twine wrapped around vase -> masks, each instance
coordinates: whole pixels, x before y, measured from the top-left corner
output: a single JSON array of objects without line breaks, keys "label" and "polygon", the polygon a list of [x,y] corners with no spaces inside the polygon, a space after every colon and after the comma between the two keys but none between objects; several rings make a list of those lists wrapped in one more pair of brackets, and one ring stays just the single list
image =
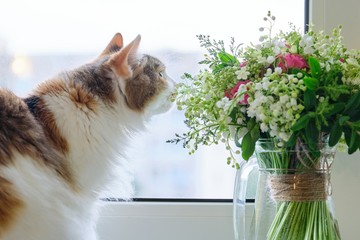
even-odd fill
[{"label": "twine wrapped around vase", "polygon": [[271,198],[275,201],[291,201],[298,202],[313,201],[326,200],[330,193],[329,174],[328,172],[315,172],[304,172],[292,174],[270,174],[268,181],[268,185],[270,193]]}]

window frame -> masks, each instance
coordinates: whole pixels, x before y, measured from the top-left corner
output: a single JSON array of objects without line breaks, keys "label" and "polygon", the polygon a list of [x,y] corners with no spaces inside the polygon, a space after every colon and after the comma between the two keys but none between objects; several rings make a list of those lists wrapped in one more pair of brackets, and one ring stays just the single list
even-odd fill
[{"label": "window frame", "polygon": [[[136,199],[132,202],[121,202],[117,201],[113,202],[103,202],[104,208],[99,215],[99,220],[98,229],[104,240],[109,239],[118,239],[118,235],[125,239],[152,239],[163,240],[171,238],[172,240],[183,239],[205,239],[209,240],[216,239],[234,239],[232,225],[232,203],[230,199],[224,200],[212,200],[186,199],[181,201],[178,199]],[[334,177],[332,181],[334,186],[334,191],[346,191],[346,195],[333,193],[337,212],[337,216],[344,239],[351,238],[360,234],[360,230],[357,222],[351,220],[360,215],[360,208],[349,207],[349,200],[351,205],[358,203],[360,200],[360,194],[356,191],[350,191],[343,187],[345,180],[360,181],[360,175],[355,176],[347,174],[346,170],[353,169],[359,169],[360,165],[359,161],[360,157],[360,153],[356,153],[350,156],[346,154],[338,154],[334,168]],[[323,29],[326,33],[335,27],[334,23],[341,22],[344,27],[350,26],[350,30],[355,17],[360,22],[360,15],[352,16],[347,20],[347,13],[355,10],[350,8],[360,9],[360,3],[356,0],[348,0],[340,4],[336,2],[338,0],[305,0],[305,5],[309,10],[305,18],[315,25],[315,30]],[[344,31],[345,41],[349,48],[360,48],[360,32],[356,31]],[[350,168],[346,169],[338,162],[344,159],[351,161]],[[249,211],[247,208],[247,218],[251,215],[253,204],[249,204]],[[138,234],[142,232],[142,237],[137,238]],[[131,224],[127,224],[130,219]],[[338,173],[338,179],[335,178]]]}]

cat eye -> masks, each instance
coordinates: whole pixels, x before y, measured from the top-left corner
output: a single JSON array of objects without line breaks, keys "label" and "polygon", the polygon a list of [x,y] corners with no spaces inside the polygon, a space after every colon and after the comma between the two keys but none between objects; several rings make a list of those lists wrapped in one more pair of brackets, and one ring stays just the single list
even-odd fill
[{"label": "cat eye", "polygon": [[165,77],[164,76],[163,72],[159,72],[159,76],[161,77]]}]

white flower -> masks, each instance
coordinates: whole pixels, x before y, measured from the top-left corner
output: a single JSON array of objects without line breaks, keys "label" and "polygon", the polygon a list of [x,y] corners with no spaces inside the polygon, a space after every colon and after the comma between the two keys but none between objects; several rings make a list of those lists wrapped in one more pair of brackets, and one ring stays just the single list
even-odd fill
[{"label": "white flower", "polygon": [[275,130],[270,130],[270,136],[273,137],[277,136],[278,134],[279,133]]},{"label": "white flower", "polygon": [[273,45],[276,46],[280,45],[279,44],[279,40],[278,39],[274,39],[273,41]]},{"label": "white flower", "polygon": [[272,116],[278,117],[280,115],[280,111],[276,109],[274,109],[272,113],[274,115]]},{"label": "white flower", "polygon": [[281,50],[279,46],[275,46],[273,49],[274,54],[276,55],[280,54]]},{"label": "white flower", "polygon": [[227,106],[229,103],[229,98],[225,97],[220,100],[216,102],[216,107],[222,109],[224,109],[226,105]]},{"label": "white flower", "polygon": [[359,65],[356,59],[354,58],[349,58],[345,61],[349,64],[355,66],[359,66]]},{"label": "white flower", "polygon": [[239,70],[234,73],[237,74],[237,79],[242,80],[247,80],[248,76],[251,73],[247,71],[246,67],[247,66],[243,67]]},{"label": "white flower", "polygon": [[254,110],[254,108],[250,106],[247,110],[247,115],[252,118],[253,117],[255,117],[257,113],[256,110],[255,108]]},{"label": "white flower", "polygon": [[292,106],[296,106],[297,104],[297,100],[295,98],[291,98],[290,101],[290,105]]},{"label": "white flower", "polygon": [[306,46],[304,49],[304,53],[307,54],[312,54],[316,51],[315,50],[312,46]]},{"label": "white flower", "polygon": [[265,123],[261,123],[260,126],[261,131],[263,132],[267,132],[269,129],[269,128]]},{"label": "white flower", "polygon": [[279,41],[279,42],[278,46],[282,48],[286,46],[286,45],[284,41]]},{"label": "white flower", "polygon": [[282,68],[278,67],[276,67],[274,71],[275,73],[280,74],[282,73]]},{"label": "white flower", "polygon": [[266,115],[263,113],[257,113],[257,119],[260,121],[264,121],[266,119]]},{"label": "white flower", "polygon": [[261,90],[263,88],[263,84],[261,83],[256,83],[255,86],[256,91],[257,90]]},{"label": "white flower", "polygon": [[289,100],[289,96],[287,95],[282,95],[284,96],[280,96],[280,102],[283,103],[287,103]]},{"label": "white flower", "polygon": [[265,90],[268,90],[269,88],[270,82],[268,78],[264,77],[263,80],[262,84],[262,88]]},{"label": "white flower", "polygon": [[267,59],[266,58],[262,56],[258,56],[257,61],[258,59],[258,62],[262,64],[267,63]]},{"label": "white flower", "polygon": [[273,71],[272,70],[271,68],[267,68],[266,71],[265,76],[267,77],[271,75]]},{"label": "white flower", "polygon": [[279,135],[280,138],[285,141],[285,142],[289,140],[290,137],[289,134],[288,134],[284,132],[280,132]]},{"label": "white flower", "polygon": [[269,41],[268,41],[263,44],[264,48],[270,48],[272,45],[273,44]]},{"label": "white flower", "polygon": [[270,124],[270,128],[275,131],[276,129],[277,131],[278,127],[276,123],[277,122],[271,121]]},{"label": "white flower", "polygon": [[275,57],[273,56],[268,56],[266,60],[268,64],[271,64],[275,61]]},{"label": "white flower", "polygon": [[314,45],[313,44],[313,37],[306,34],[305,34],[300,41],[299,44],[301,47],[310,46]]},{"label": "white flower", "polygon": [[232,118],[228,116],[226,119],[226,123],[228,124],[232,122]]},{"label": "white flower", "polygon": [[219,108],[223,108],[223,106],[224,106],[222,101],[221,100],[217,102],[216,103],[216,107]]},{"label": "white flower", "polygon": [[292,106],[289,106],[289,108],[286,112],[286,115],[285,116],[288,121],[289,119],[289,121],[294,119],[293,111],[290,107]]}]

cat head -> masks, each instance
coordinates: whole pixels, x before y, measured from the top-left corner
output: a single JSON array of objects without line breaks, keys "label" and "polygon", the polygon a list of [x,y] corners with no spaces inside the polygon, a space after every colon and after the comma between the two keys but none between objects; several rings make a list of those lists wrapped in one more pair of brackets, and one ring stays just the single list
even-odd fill
[{"label": "cat head", "polygon": [[124,47],[123,44],[123,39],[120,33],[117,33],[103,51],[98,58],[98,61],[103,62],[102,65],[105,70],[107,76],[114,80],[118,84],[117,89],[120,96],[124,98],[129,108],[135,111],[143,112],[148,115],[152,115],[165,112],[170,109],[172,105],[170,99],[173,93],[175,84],[173,80],[167,75],[165,65],[158,59],[149,55],[143,55],[137,54],[141,39],[139,34],[134,40]]}]

